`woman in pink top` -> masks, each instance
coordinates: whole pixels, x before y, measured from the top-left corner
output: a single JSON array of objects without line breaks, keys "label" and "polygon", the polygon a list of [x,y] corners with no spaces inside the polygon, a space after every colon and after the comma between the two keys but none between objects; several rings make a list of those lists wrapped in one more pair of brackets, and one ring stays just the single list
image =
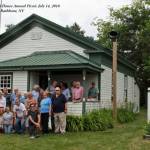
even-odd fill
[{"label": "woman in pink top", "polygon": [[72,101],[75,102],[81,102],[83,97],[84,90],[83,87],[80,86],[80,82],[78,80],[76,83],[76,87],[72,89]]}]

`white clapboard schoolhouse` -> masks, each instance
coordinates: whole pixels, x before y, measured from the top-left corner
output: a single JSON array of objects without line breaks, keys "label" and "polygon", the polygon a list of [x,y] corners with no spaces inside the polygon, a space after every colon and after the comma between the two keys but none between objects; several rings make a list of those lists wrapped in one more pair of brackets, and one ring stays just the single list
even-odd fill
[{"label": "white clapboard schoolhouse", "polygon": [[[111,107],[111,97],[112,55],[112,50],[103,47],[93,41],[83,37],[73,32],[68,29],[63,27],[37,15],[33,14],[6,32],[0,35],[0,88],[7,87],[11,92],[15,86],[22,92],[26,92],[33,89],[32,88],[34,84],[39,84],[44,90],[48,85],[48,79],[63,80],[70,84],[71,81],[75,80],[79,80],[84,87],[85,91],[85,98],[87,98],[87,91],[91,82],[94,81],[99,91],[98,99],[94,102],[90,102],[80,103],[75,104],[71,102],[68,102],[68,113],[71,114],[81,115],[82,113],[91,109],[95,109],[103,107]],[[129,102],[133,103],[136,110],[139,111],[139,88],[135,80],[135,71],[136,67],[123,57],[119,55],[118,56],[117,88],[117,104],[123,103],[127,100]]]}]

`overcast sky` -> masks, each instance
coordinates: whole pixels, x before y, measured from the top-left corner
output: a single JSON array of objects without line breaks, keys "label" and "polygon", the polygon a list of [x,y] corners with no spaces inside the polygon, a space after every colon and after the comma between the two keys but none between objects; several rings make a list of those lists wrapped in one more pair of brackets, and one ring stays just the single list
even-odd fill
[{"label": "overcast sky", "polygon": [[[70,25],[76,22],[85,30],[87,35],[90,36],[96,37],[97,32],[95,27],[91,26],[91,23],[95,17],[97,17],[103,19],[107,19],[109,15],[109,13],[108,8],[111,7],[118,8],[131,3],[132,0],[2,0],[4,5],[11,5],[11,8],[3,5],[2,8],[4,10],[10,9],[13,10],[17,10],[17,12],[2,12],[2,17],[1,22],[2,20],[1,27],[1,33],[5,31],[5,25],[8,24],[16,24],[32,14],[33,13],[37,14],[58,24],[63,26]],[[53,4],[55,4],[59,7],[55,8],[46,8],[46,5],[50,5],[52,7]],[[15,8],[14,5],[26,5],[25,9],[24,7]],[[44,8],[38,8],[39,4],[43,4]],[[31,8],[30,4],[31,5],[36,5],[37,7],[35,8]],[[19,12],[18,13],[19,9],[23,9],[23,12]]]}]

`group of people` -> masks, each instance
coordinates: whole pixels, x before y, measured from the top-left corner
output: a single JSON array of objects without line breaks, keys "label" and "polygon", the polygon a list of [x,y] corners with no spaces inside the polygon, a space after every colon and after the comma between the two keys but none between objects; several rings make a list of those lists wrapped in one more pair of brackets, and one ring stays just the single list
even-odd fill
[{"label": "group of people", "polygon": [[[76,103],[77,102],[81,102],[83,99],[83,97],[85,93],[84,88],[81,86],[80,81],[72,81],[71,86],[69,89],[68,86],[66,82],[61,81],[60,84],[62,92],[65,96],[67,100],[67,101],[71,101]],[[90,101],[95,101],[97,98],[99,92],[97,88],[95,87],[95,83],[93,82],[91,82],[90,88],[88,90],[88,95],[87,100]],[[55,90],[55,86],[57,85],[57,81],[54,80],[47,89],[50,93],[52,95],[54,94]]]},{"label": "group of people", "polygon": [[[84,94],[84,90],[79,81],[73,81],[72,83],[72,87],[70,88],[69,89],[67,83],[62,81],[63,82],[58,83],[54,79],[45,91],[38,86],[40,85],[34,85],[33,90],[22,95],[18,88],[15,88],[13,93],[9,94],[7,88],[5,88],[1,91],[0,92],[0,127],[1,131],[3,131],[8,134],[14,132],[21,134],[28,130],[31,139],[32,138],[38,137],[38,133],[42,131],[43,135],[49,133],[49,128],[51,125],[51,129],[56,133],[64,134],[66,131],[66,121],[67,105],[67,101],[80,102],[81,102]],[[93,82],[92,81],[90,89],[88,91],[88,99],[92,100],[96,98],[98,94],[98,92],[96,88],[95,87],[95,83]]]}]

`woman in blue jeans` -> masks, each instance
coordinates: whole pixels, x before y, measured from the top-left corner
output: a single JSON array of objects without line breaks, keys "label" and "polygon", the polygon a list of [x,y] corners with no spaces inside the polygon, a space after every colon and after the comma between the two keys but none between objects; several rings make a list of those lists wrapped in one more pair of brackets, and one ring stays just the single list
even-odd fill
[{"label": "woman in blue jeans", "polygon": [[13,113],[11,112],[10,111],[9,107],[6,107],[5,111],[6,111],[3,115],[3,121],[4,131],[6,134],[10,134],[12,129],[13,121]]},{"label": "woman in blue jeans", "polygon": [[16,132],[20,134],[24,133],[25,129],[25,124],[26,110],[25,105],[22,103],[19,102],[21,101],[17,98],[13,109],[15,122],[15,128]]}]

